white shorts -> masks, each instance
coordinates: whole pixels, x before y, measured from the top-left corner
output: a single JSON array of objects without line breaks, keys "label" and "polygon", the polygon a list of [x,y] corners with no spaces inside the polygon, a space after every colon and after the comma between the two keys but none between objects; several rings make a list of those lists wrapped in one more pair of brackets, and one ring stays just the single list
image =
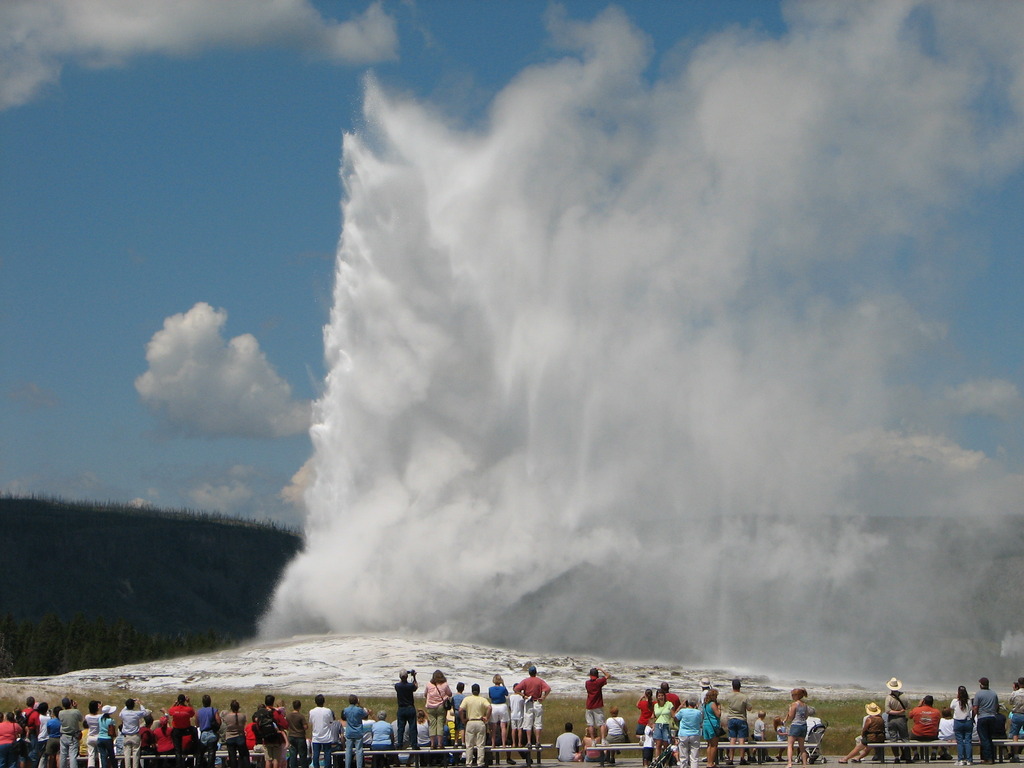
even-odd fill
[{"label": "white shorts", "polygon": [[605,719],[603,709],[587,709],[585,712],[585,724],[589,727],[600,727],[605,724]]},{"label": "white shorts", "polygon": [[514,718],[510,720],[510,728],[513,730],[523,730],[523,720],[520,716],[519,718]]},{"label": "white shorts", "polygon": [[534,701],[532,702],[526,702],[524,709],[523,730],[542,730],[543,706],[542,701]]},{"label": "white shorts", "polygon": [[492,709],[490,719],[490,723],[506,723],[510,722],[509,709],[507,703],[505,704],[492,704]]}]

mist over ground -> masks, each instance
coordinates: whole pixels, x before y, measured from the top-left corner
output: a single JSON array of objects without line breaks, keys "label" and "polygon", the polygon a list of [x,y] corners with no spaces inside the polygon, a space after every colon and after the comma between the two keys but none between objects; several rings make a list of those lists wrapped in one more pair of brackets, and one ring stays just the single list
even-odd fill
[{"label": "mist over ground", "polygon": [[[496,96],[485,119],[468,123],[367,80],[364,130],[344,138],[342,175],[346,190],[332,317],[324,336],[329,375],[315,410],[305,549],[289,567],[263,624],[264,635],[402,630],[511,646],[865,680],[896,675],[945,682],[1009,674],[1024,662],[1024,536],[1020,447],[1000,439],[1020,427],[1021,397],[1011,380],[956,371],[950,329],[961,277],[977,267],[978,249],[949,235],[948,222],[1019,171],[1024,154],[1024,6],[920,3],[787,4],[788,34],[777,39],[739,28],[680,48],[655,62],[647,39],[615,8],[584,24],[551,12],[550,34],[565,56],[525,69]],[[969,420],[992,419],[984,440],[965,441]]]}]

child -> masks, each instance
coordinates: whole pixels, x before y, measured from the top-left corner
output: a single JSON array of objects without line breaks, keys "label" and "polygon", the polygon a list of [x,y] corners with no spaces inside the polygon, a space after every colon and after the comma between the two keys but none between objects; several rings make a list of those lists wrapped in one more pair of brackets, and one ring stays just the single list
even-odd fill
[{"label": "child", "polygon": [[[785,724],[785,720],[780,717],[775,717],[773,720],[773,727],[775,731],[777,742],[787,743],[788,739],[788,730]],[[784,752],[781,746],[775,759],[781,763],[784,759]]]},{"label": "child", "polygon": [[[754,723],[752,736],[754,743],[759,743],[764,742],[765,738],[766,722],[765,724],[766,711],[758,711],[757,718]],[[754,756],[758,763],[763,761],[765,757],[765,750],[758,749],[754,751]],[[767,761],[771,761],[771,757],[767,757]]]},{"label": "child", "polygon": [[525,701],[523,696],[517,692],[513,692],[508,695],[508,700],[510,716],[510,723],[512,742],[513,747],[520,747],[525,746],[526,740],[522,731],[524,718]]},{"label": "child", "polygon": [[[947,707],[941,710],[941,718],[939,722],[938,741],[944,741],[955,742],[953,713],[951,708]],[[950,760],[952,757],[946,746],[941,746],[938,758],[940,760]]]},{"label": "child", "polygon": [[646,768],[651,764],[654,753],[654,746],[653,729],[652,725],[649,721],[644,727],[644,732],[641,738],[642,750],[642,764]]}]

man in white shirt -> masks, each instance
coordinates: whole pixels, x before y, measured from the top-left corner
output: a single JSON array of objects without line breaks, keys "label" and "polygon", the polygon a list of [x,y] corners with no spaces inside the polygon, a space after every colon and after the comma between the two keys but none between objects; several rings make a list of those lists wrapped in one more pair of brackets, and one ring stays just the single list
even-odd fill
[{"label": "man in white shirt", "polygon": [[120,718],[122,723],[121,732],[124,738],[123,745],[123,752],[125,768],[139,768],[141,762],[140,757],[141,740],[140,729],[146,716],[152,714],[140,702],[134,699],[128,699],[120,713]]},{"label": "man in white shirt", "polygon": [[[311,731],[312,753],[312,768],[331,768],[332,725],[335,719],[333,711],[325,706],[325,698],[321,693],[315,696],[316,707],[310,710],[308,714],[308,720]],[[320,761],[322,754],[324,758],[322,765]]]}]

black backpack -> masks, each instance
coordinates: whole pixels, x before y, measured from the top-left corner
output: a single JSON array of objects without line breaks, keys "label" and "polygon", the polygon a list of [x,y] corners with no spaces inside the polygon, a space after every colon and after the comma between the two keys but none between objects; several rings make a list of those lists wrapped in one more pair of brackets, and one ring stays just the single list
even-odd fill
[{"label": "black backpack", "polygon": [[264,743],[276,743],[278,738],[279,730],[278,726],[274,719],[273,712],[268,709],[260,709],[255,713],[253,718],[257,740]]}]

